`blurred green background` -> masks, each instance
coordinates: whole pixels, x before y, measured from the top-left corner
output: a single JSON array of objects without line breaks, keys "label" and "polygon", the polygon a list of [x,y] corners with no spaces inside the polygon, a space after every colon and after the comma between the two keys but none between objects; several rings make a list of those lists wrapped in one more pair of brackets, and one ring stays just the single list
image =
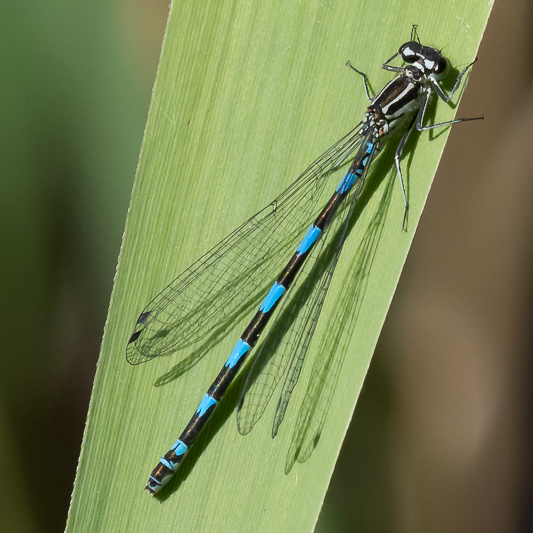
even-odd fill
[{"label": "blurred green background", "polygon": [[[532,7],[528,0],[497,0],[459,115],[486,115],[484,123],[453,130],[343,449],[316,530],[320,532],[386,532],[529,531],[533,530],[531,443],[531,216],[533,152]],[[25,1],[1,3],[0,161],[2,191],[0,195],[2,368],[0,372],[0,462],[3,481],[0,491],[0,532],[56,532],[64,528],[106,313],[168,9],[168,0]]]}]

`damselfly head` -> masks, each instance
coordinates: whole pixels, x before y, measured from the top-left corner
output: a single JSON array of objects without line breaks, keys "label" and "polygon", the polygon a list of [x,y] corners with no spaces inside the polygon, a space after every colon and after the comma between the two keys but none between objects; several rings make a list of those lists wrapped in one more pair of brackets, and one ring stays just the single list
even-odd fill
[{"label": "damselfly head", "polygon": [[432,75],[436,79],[441,79],[447,74],[448,66],[448,61],[442,55],[440,51],[434,48],[423,45],[416,41],[409,41],[401,46],[398,53],[403,60],[407,63],[413,64],[422,70],[426,75]]}]

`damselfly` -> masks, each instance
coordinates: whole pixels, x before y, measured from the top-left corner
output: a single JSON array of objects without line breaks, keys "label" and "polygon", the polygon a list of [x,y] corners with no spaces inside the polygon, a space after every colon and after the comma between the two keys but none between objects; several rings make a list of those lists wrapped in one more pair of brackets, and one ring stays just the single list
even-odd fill
[{"label": "damselfly", "polygon": [[[413,129],[423,131],[472,119],[458,119],[424,126],[424,119],[430,98],[434,92],[446,104],[450,101],[473,62],[462,70],[448,95],[439,83],[449,71],[449,63],[439,50],[421,44],[414,25],[410,40],[382,65],[382,69],[399,74],[372,98],[365,74],[347,63],[361,77],[370,103],[361,122],[321,156],[275,200],[228,236],[186,270],[157,296],[139,316],[127,347],[126,356],[129,363],[137,364],[191,345],[231,321],[238,311],[260,297],[265,299],[237,342],[228,359],[179,438],[154,469],[145,488],[156,494],[176,471],[259,338],[273,314],[277,316],[290,305],[296,309],[273,354],[265,363],[260,356],[263,344],[249,373],[238,408],[237,423],[241,434],[247,434],[261,417],[279,381],[285,378],[275,415],[272,433],[274,438],[284,417],[293,390],[296,384],[347,234],[348,225],[372,162],[395,132],[405,130],[398,142],[394,159],[405,205],[404,228],[408,207],[400,162],[404,148]],[[353,159],[346,174],[303,238],[304,231],[318,211],[317,205],[328,178],[352,155]],[[299,242],[296,251],[268,292],[268,284],[280,270],[280,257]],[[331,251],[325,267],[316,270],[313,283],[305,283],[311,271],[326,254],[326,249]],[[398,56],[407,66],[394,66],[390,64]],[[283,298],[285,304],[277,309]]]}]

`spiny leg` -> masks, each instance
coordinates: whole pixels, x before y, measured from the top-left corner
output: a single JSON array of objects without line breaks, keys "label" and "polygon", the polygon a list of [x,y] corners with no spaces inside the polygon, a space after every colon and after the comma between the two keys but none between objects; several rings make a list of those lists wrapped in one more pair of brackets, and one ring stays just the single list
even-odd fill
[{"label": "spiny leg", "polygon": [[357,73],[362,76],[364,84],[366,94],[369,101],[372,102],[374,98],[375,97],[371,95],[370,89],[368,83],[368,78],[366,74],[364,72],[360,71],[352,65],[350,61],[349,61],[345,64]]},{"label": "spiny leg", "polygon": [[440,99],[447,103],[450,102],[454,94],[459,87],[465,74],[473,65],[478,59],[477,57],[476,59],[466,66],[461,72],[456,79],[454,86],[448,96],[446,94],[440,85],[437,80],[430,76],[429,79],[433,89]]},{"label": "spiny leg", "polygon": [[416,125],[417,130],[421,132],[427,130],[433,129],[439,127],[450,125],[457,123],[468,121],[479,120],[483,120],[484,117],[465,118],[461,118],[434,124],[426,126],[423,125],[424,119],[427,109],[429,102],[429,93],[425,91],[422,103],[417,114]]},{"label": "spiny leg", "polygon": [[394,159],[401,188],[405,207],[404,211],[404,215],[402,225],[402,230],[406,232],[406,223],[409,207],[407,196],[400,163],[403,151],[415,124],[415,117],[413,117],[406,132],[405,132],[397,146]]}]

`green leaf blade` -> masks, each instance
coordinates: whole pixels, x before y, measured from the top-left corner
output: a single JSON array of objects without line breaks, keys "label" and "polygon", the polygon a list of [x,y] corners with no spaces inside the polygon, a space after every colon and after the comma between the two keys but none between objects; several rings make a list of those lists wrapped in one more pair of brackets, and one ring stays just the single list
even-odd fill
[{"label": "green leaf blade", "polygon": [[[137,367],[128,366],[123,353],[139,312],[163,287],[228,233],[279,194],[316,157],[360,120],[367,104],[362,84],[344,64],[349,59],[368,74],[375,90],[392,78],[379,67],[408,39],[412,22],[418,23],[422,43],[442,47],[454,65],[465,65],[474,58],[490,9],[485,3],[411,2],[396,6],[384,1],[361,2],[274,4],[225,1],[172,5],[138,169],[91,404],[67,530],[116,531],[311,531],[314,527],[335,462],[447,136],[418,136],[415,154],[404,162],[409,176],[410,214],[408,232],[402,234],[403,201],[391,167],[391,150],[380,156],[371,172],[369,187],[338,266],[309,357],[332,353],[331,365],[337,372],[327,417],[316,448],[305,464],[296,463],[286,475],[285,465],[297,416],[314,365],[308,361],[276,440],[270,438],[275,400],[249,436],[239,436],[233,414],[243,376],[236,381],[178,473],[159,498],[151,498],[143,489],[150,472],[183,429],[250,317],[241,318],[223,340],[184,374],[164,380],[178,359],[162,358]],[[440,103],[436,112],[439,121],[452,119],[454,110]]]}]

